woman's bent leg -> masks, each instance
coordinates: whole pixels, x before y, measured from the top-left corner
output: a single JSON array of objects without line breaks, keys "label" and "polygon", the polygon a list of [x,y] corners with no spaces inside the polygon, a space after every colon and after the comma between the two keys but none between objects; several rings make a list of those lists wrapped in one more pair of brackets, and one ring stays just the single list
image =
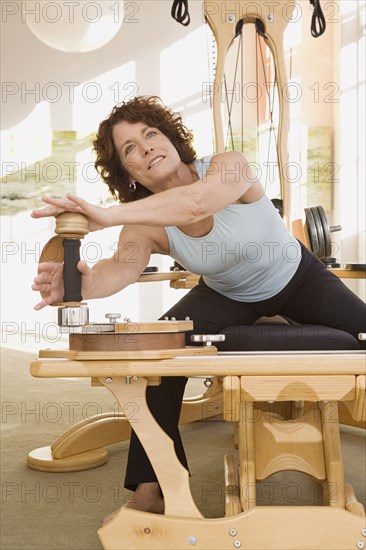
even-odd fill
[{"label": "woman's bent leg", "polygon": [[[174,317],[178,320],[184,320],[188,315],[194,324],[194,331],[187,333],[186,344],[190,345],[190,334],[195,333],[214,333],[229,325],[236,324],[252,324],[259,316],[244,304],[233,301],[217,293],[201,283],[186,295],[163,316]],[[185,377],[162,377],[160,386],[151,386],[147,388],[147,402],[150,410],[156,420],[173,441],[178,458],[184,467],[188,467],[178,427],[184,391],[187,380]],[[125,487],[133,491],[139,483],[156,481],[156,476],[148,458],[136,434],[132,431],[126,474]]]}]

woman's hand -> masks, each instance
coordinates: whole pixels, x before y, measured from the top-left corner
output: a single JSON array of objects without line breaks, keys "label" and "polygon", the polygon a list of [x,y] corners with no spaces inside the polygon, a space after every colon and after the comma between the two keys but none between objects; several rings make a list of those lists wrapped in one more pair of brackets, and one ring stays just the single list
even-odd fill
[{"label": "woman's hand", "polygon": [[[34,306],[35,311],[42,309],[46,306],[55,303],[63,301],[64,292],[63,273],[63,264],[54,262],[45,262],[39,264],[38,269],[39,273],[34,279],[34,283],[31,288],[35,291],[50,293],[43,300]],[[85,261],[78,261],[77,268],[82,274],[82,283],[81,292],[82,296],[87,295],[92,285],[92,271]]]},{"label": "woman's hand", "polygon": [[102,229],[113,225],[111,210],[112,207],[104,208],[93,205],[82,199],[70,193],[68,193],[64,199],[50,197],[46,196],[42,197],[43,202],[50,205],[44,208],[33,210],[31,214],[32,218],[41,218],[45,217],[56,216],[64,212],[78,212],[84,214],[89,219],[89,230],[94,231]]}]

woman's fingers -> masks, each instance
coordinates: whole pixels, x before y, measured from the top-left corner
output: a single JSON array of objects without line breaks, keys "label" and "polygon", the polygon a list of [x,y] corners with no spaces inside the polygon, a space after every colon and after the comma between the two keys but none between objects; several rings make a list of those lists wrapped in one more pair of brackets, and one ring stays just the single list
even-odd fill
[{"label": "woman's fingers", "polygon": [[32,290],[40,292],[47,292],[48,296],[46,297],[34,307],[35,310],[39,310],[52,303],[60,301],[63,295],[63,284],[61,274],[62,274],[63,264],[54,262],[41,262],[38,267],[38,273],[34,280],[34,284],[31,286]]},{"label": "woman's fingers", "polygon": [[86,200],[79,197],[78,196],[71,193],[67,193],[66,195],[68,199],[74,203],[74,205],[77,205],[81,207],[85,207],[92,206]]},{"label": "woman's fingers", "polygon": [[91,268],[90,268],[85,260],[80,260],[77,265],[77,269],[83,274],[81,275],[87,276],[91,274]]},{"label": "woman's fingers", "polygon": [[37,276],[43,273],[55,274],[61,271],[63,267],[63,264],[56,262],[41,262],[38,266],[38,274]]},{"label": "woman's fingers", "polygon": [[82,212],[81,204],[88,205],[86,202],[79,198],[72,195],[73,198],[71,198],[71,193],[69,198],[68,199],[45,196],[42,197],[42,201],[49,205],[43,208],[33,210],[31,214],[32,218],[38,218],[45,217],[56,216],[66,211],[73,212]]},{"label": "woman's fingers", "polygon": [[55,300],[50,296],[49,296],[45,298],[40,302],[34,306],[34,310],[38,310],[42,309],[48,305],[51,305]]},{"label": "woman's fingers", "polygon": [[48,207],[33,210],[31,214],[31,217],[36,218],[47,217],[56,216],[64,211],[63,209],[55,206],[46,206]]},{"label": "woman's fingers", "polygon": [[47,272],[43,271],[44,272],[40,272],[34,279],[34,283],[39,284],[50,283],[53,281],[54,277],[54,273]]},{"label": "woman's fingers", "polygon": [[72,211],[79,210],[80,208],[77,203],[71,200],[62,198],[57,198],[45,196],[41,199],[47,204],[52,205],[65,211]]},{"label": "woman's fingers", "polygon": [[31,289],[35,291],[42,292],[49,292],[51,288],[51,284],[49,283],[36,283],[31,286]]}]

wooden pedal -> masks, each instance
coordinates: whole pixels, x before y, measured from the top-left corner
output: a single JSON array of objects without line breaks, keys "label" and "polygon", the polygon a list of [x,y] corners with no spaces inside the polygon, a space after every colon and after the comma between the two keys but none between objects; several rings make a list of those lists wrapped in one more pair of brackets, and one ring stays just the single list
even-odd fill
[{"label": "wooden pedal", "polygon": [[29,453],[27,459],[28,466],[36,470],[54,472],[70,472],[91,469],[102,465],[106,463],[108,459],[108,451],[104,448],[100,448],[77,454],[63,458],[54,458],[50,446],[46,446],[34,450]]}]

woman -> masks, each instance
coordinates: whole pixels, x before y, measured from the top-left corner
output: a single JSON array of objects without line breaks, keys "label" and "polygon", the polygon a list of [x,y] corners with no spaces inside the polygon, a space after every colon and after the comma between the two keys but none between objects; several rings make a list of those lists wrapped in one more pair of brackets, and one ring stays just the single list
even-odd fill
[{"label": "woman", "polygon": [[[227,152],[199,161],[192,146],[192,136],[182,123],[181,118],[162,105],[157,97],[139,97],[114,108],[110,116],[101,123],[94,145],[97,156],[95,165],[113,195],[121,204],[105,208],[95,206],[69,193],[66,199],[42,198],[48,207],[33,212],[33,217],[54,216],[66,210],[84,213],[89,219],[90,231],[123,224],[117,249],[112,258],[99,261],[91,270],[83,261],[77,265],[82,274],[82,294],[84,299],[100,298],[114,294],[134,282],[148,264],[151,254],[169,254],[187,269],[203,276],[199,284],[178,302],[166,315],[182,319],[188,316],[193,320],[195,332],[216,332],[227,326],[254,323],[260,316],[281,314],[301,323],[323,325],[343,330],[357,337],[358,332],[365,332],[366,305],[336,277],[324,268],[322,263],[289,234],[259,181],[253,174],[245,158],[239,152]],[[135,491],[127,506],[161,514],[164,508],[163,498],[150,463],[136,436],[132,432],[125,487]],[[188,468],[178,429],[178,424],[186,377],[163,378],[160,386],[148,388],[148,404],[157,421],[172,438],[180,461]],[[36,305],[36,310],[63,299],[62,264],[43,263],[32,288],[37,291],[49,291],[49,296]],[[138,252],[131,258],[131,241]]]}]

